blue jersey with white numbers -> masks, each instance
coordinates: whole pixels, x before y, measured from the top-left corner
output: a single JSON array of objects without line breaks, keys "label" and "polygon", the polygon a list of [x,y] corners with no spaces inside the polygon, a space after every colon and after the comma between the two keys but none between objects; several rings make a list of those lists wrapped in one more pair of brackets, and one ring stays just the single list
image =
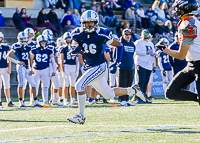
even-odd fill
[{"label": "blue jersey with white numbers", "polygon": [[22,46],[21,44],[17,43],[16,43],[12,45],[12,49],[15,53],[14,54],[16,57],[18,61],[22,61],[25,62],[25,65],[28,66],[29,55],[31,48],[30,46],[26,45]]},{"label": "blue jersey with white numbers", "polygon": [[7,45],[4,44],[0,46],[0,68],[7,68],[8,67],[7,60],[6,56],[8,51],[10,50],[10,47]]},{"label": "blue jersey with white numbers", "polygon": [[160,61],[163,63],[161,63],[164,70],[171,70],[171,67],[169,59],[169,55],[168,55],[165,53],[159,50],[160,51],[157,51],[158,56],[160,56],[162,60]]},{"label": "blue jersey with white numbers", "polygon": [[32,48],[31,53],[35,54],[34,55],[34,66],[35,64],[34,68],[38,70],[47,69],[45,68],[49,67],[50,57],[51,54],[53,54],[53,51],[52,50],[48,48],[48,47],[47,45],[46,49],[41,48],[37,46],[34,48]]},{"label": "blue jersey with white numbers", "polygon": [[76,65],[76,57],[70,55],[72,54],[69,53],[69,49],[66,45],[66,47],[61,47],[60,49],[60,53],[63,53],[64,55],[64,64],[75,65]]},{"label": "blue jersey with white numbers", "polygon": [[36,46],[37,44],[37,42],[35,41],[33,41],[27,45],[31,46],[30,47]]},{"label": "blue jersey with white numbers", "polygon": [[133,58],[135,50],[135,46],[133,42],[133,41],[128,42],[122,37],[121,36],[120,41],[123,45],[123,51],[122,55],[121,62],[119,65],[119,68],[122,69],[133,70],[134,66],[134,62]]},{"label": "blue jersey with white numbers", "polygon": [[84,49],[83,60],[85,67],[93,67],[101,64],[105,62],[106,62],[104,55],[104,53],[106,46],[103,45],[112,43],[113,39],[112,37],[112,33],[110,30],[106,29],[100,27],[96,29],[97,30],[90,34],[85,33],[81,27],[74,29],[71,34],[73,39],[74,40],[78,42],[79,46],[80,46]]}]

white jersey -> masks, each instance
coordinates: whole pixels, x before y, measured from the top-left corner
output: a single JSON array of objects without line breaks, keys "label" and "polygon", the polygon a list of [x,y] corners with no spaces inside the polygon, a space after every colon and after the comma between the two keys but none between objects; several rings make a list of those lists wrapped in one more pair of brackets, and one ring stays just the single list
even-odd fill
[{"label": "white jersey", "polygon": [[[135,51],[136,56],[135,57],[135,63],[136,67],[138,65],[148,70],[152,70],[153,68],[154,57],[155,51],[155,46],[151,41],[147,41],[140,39],[134,42],[136,48]],[[148,54],[146,53],[149,49],[150,51],[152,48],[153,52]]]},{"label": "white jersey", "polygon": [[193,17],[189,19],[185,19],[181,21],[178,30],[178,35],[181,40],[182,44],[190,44],[190,46],[186,56],[186,61],[196,61],[200,60],[200,48],[199,50],[200,44],[200,22],[194,15]]}]

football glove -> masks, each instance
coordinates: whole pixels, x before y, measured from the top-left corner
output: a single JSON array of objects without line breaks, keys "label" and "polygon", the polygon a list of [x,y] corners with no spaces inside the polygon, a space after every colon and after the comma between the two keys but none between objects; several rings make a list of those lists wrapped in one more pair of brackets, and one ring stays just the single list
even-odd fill
[{"label": "football glove", "polygon": [[111,74],[115,74],[117,70],[117,68],[119,64],[119,63],[116,62],[114,63],[109,67],[110,71]]},{"label": "football glove", "polygon": [[163,51],[166,47],[166,46],[161,43],[163,42],[159,42],[155,45],[159,50]]},{"label": "football glove", "polygon": [[165,75],[166,77],[166,71],[164,69],[162,72],[164,77]]}]

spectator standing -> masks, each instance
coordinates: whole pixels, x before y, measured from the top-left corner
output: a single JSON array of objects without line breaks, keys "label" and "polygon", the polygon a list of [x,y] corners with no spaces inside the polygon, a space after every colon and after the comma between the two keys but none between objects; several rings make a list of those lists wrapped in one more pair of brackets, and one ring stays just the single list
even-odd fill
[{"label": "spectator standing", "polygon": [[5,27],[6,26],[5,23],[4,17],[2,15],[2,11],[0,9],[0,27]]},{"label": "spectator standing", "polygon": [[75,27],[76,26],[80,27],[81,25],[80,21],[81,17],[78,11],[78,9],[74,9],[73,12],[72,16]]},{"label": "spectator standing", "polygon": [[136,25],[136,20],[134,6],[133,5],[129,5],[131,6],[126,10],[125,15],[125,19],[130,20],[132,21],[133,25]]},{"label": "spectator standing", "polygon": [[86,11],[85,4],[86,3],[81,3],[80,7],[79,8],[79,12],[81,16],[84,11]]},{"label": "spectator standing", "polygon": [[58,17],[55,11],[55,7],[52,7],[52,8],[47,15],[47,17],[49,21],[53,26],[53,27],[57,29],[57,33],[58,35],[56,36],[60,36],[61,34],[61,28],[62,28],[59,22]]},{"label": "spectator standing", "polygon": [[[134,58],[135,46],[133,42],[132,40],[131,42],[131,30],[129,29],[124,29],[122,33],[122,38],[121,36],[120,41],[123,45],[123,51],[121,61],[118,68],[119,68],[118,72],[119,76],[119,87],[130,87],[132,85],[134,77]],[[129,101],[129,95],[126,95],[119,97],[120,102],[120,106],[134,106],[134,104]]]},{"label": "spectator standing", "polygon": [[67,13],[65,13],[61,19],[60,23],[61,23],[62,27],[64,27],[66,25],[68,24],[66,24],[68,20],[71,22],[71,25],[74,25],[73,18],[71,14],[70,8],[69,10],[68,8]]},{"label": "spectator standing", "polygon": [[[135,59],[135,79],[136,85],[138,82],[139,87],[140,87],[142,92],[145,94],[146,92],[147,87],[153,67],[154,60],[155,48],[154,44],[150,41],[150,34],[148,30],[144,29],[141,33],[141,39],[136,41],[135,44],[136,48],[135,53],[136,54]],[[137,103],[144,103],[139,97]]]},{"label": "spectator standing", "polygon": [[49,22],[47,15],[45,12],[45,10],[46,9],[42,8],[39,13],[37,19],[37,25],[40,27],[45,27],[53,31],[55,35],[55,33],[56,31],[52,24]]},{"label": "spectator standing", "polygon": [[21,13],[21,9],[18,7],[17,6],[16,11],[13,15],[13,21],[15,25],[15,26],[21,30],[23,30],[27,28],[27,27],[23,22]]}]

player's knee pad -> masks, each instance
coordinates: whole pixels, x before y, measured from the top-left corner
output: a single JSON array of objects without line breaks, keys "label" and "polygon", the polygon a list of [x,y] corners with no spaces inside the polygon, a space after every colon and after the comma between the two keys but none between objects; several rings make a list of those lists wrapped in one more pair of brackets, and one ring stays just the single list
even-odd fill
[{"label": "player's knee pad", "polygon": [[80,82],[76,82],[75,85],[75,89],[78,93],[79,92],[85,91],[85,86]]}]

